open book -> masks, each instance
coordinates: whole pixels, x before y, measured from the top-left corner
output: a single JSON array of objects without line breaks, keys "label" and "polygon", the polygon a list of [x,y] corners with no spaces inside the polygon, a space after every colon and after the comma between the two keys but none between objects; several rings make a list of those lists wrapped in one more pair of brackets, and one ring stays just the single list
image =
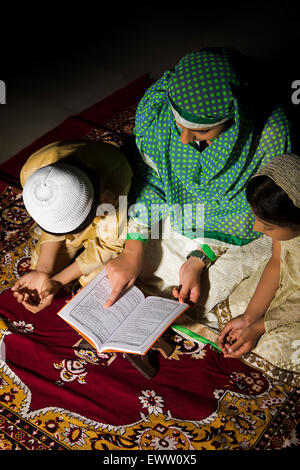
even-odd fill
[{"label": "open book", "polygon": [[72,298],[57,314],[75,329],[100,353],[105,352],[117,351],[144,355],[177,317],[190,306],[175,300],[151,296],[145,298],[141,290],[134,286],[129,289],[109,308],[105,308],[104,305],[112,290],[104,269]]}]

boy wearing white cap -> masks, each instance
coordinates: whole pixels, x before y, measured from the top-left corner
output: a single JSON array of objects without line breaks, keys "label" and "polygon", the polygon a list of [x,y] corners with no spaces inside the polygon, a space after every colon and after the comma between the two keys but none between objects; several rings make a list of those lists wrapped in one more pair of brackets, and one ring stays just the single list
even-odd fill
[{"label": "boy wearing white cap", "polygon": [[[30,230],[31,236],[37,241],[31,257],[31,271],[18,280],[12,289],[17,300],[32,312],[36,313],[51,304],[53,298],[60,288],[78,278],[83,287],[102,269],[108,261],[115,258],[122,252],[126,236],[126,221],[121,221],[118,205],[120,196],[127,196],[130,188],[132,173],[130,166],[125,157],[116,147],[112,145],[84,140],[61,141],[50,144],[31,155],[21,170],[20,178],[23,189],[23,198],[26,209],[36,223]],[[121,216],[127,217],[127,213]]]}]

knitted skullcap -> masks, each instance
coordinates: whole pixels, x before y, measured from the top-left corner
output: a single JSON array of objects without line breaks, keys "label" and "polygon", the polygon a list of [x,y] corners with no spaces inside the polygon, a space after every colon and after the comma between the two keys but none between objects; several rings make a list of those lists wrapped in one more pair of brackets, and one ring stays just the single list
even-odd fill
[{"label": "knitted skullcap", "polygon": [[300,156],[291,153],[287,153],[273,158],[256,173],[254,177],[264,175],[270,177],[278,186],[282,188],[295,205],[300,208]]},{"label": "knitted skullcap", "polygon": [[58,163],[43,167],[34,172],[27,180],[23,189],[23,200],[27,211],[39,226],[46,231],[59,234],[67,233],[75,230],[85,221],[91,210],[93,202],[94,194],[92,183],[86,174],[82,171],[74,166],[63,163]]}]

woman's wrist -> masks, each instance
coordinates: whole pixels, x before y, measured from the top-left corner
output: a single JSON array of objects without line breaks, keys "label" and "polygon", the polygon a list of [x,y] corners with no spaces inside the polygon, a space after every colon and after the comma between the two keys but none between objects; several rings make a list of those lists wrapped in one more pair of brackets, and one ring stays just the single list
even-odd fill
[{"label": "woman's wrist", "polygon": [[193,256],[189,256],[185,263],[191,265],[201,272],[202,272],[203,269],[207,267],[204,261],[200,258]]},{"label": "woman's wrist", "polygon": [[127,257],[127,256],[131,258],[141,259],[143,257],[145,245],[146,244],[142,241],[129,239],[131,240],[127,240],[122,254]]},{"label": "woman's wrist", "polygon": [[211,265],[211,261],[205,253],[201,250],[197,250],[194,250],[187,255],[187,260],[197,260],[198,264],[200,261],[202,268],[202,269],[206,267],[207,268]]}]

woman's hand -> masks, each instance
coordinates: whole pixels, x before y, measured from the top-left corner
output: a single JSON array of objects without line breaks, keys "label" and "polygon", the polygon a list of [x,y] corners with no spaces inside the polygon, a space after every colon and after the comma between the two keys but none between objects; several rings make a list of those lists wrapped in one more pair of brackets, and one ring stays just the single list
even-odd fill
[{"label": "woman's hand", "polygon": [[25,308],[33,313],[36,313],[43,309],[47,306],[51,304],[54,296],[61,286],[59,283],[50,279],[49,274],[37,271],[31,271],[23,276],[16,282],[12,288],[13,294],[16,299],[19,303],[22,303]]},{"label": "woman's hand", "polygon": [[195,303],[199,299],[201,291],[201,273],[206,264],[200,259],[192,256],[181,266],[179,274],[179,287],[174,287],[173,292],[173,296],[178,299],[180,303],[191,302]]}]

